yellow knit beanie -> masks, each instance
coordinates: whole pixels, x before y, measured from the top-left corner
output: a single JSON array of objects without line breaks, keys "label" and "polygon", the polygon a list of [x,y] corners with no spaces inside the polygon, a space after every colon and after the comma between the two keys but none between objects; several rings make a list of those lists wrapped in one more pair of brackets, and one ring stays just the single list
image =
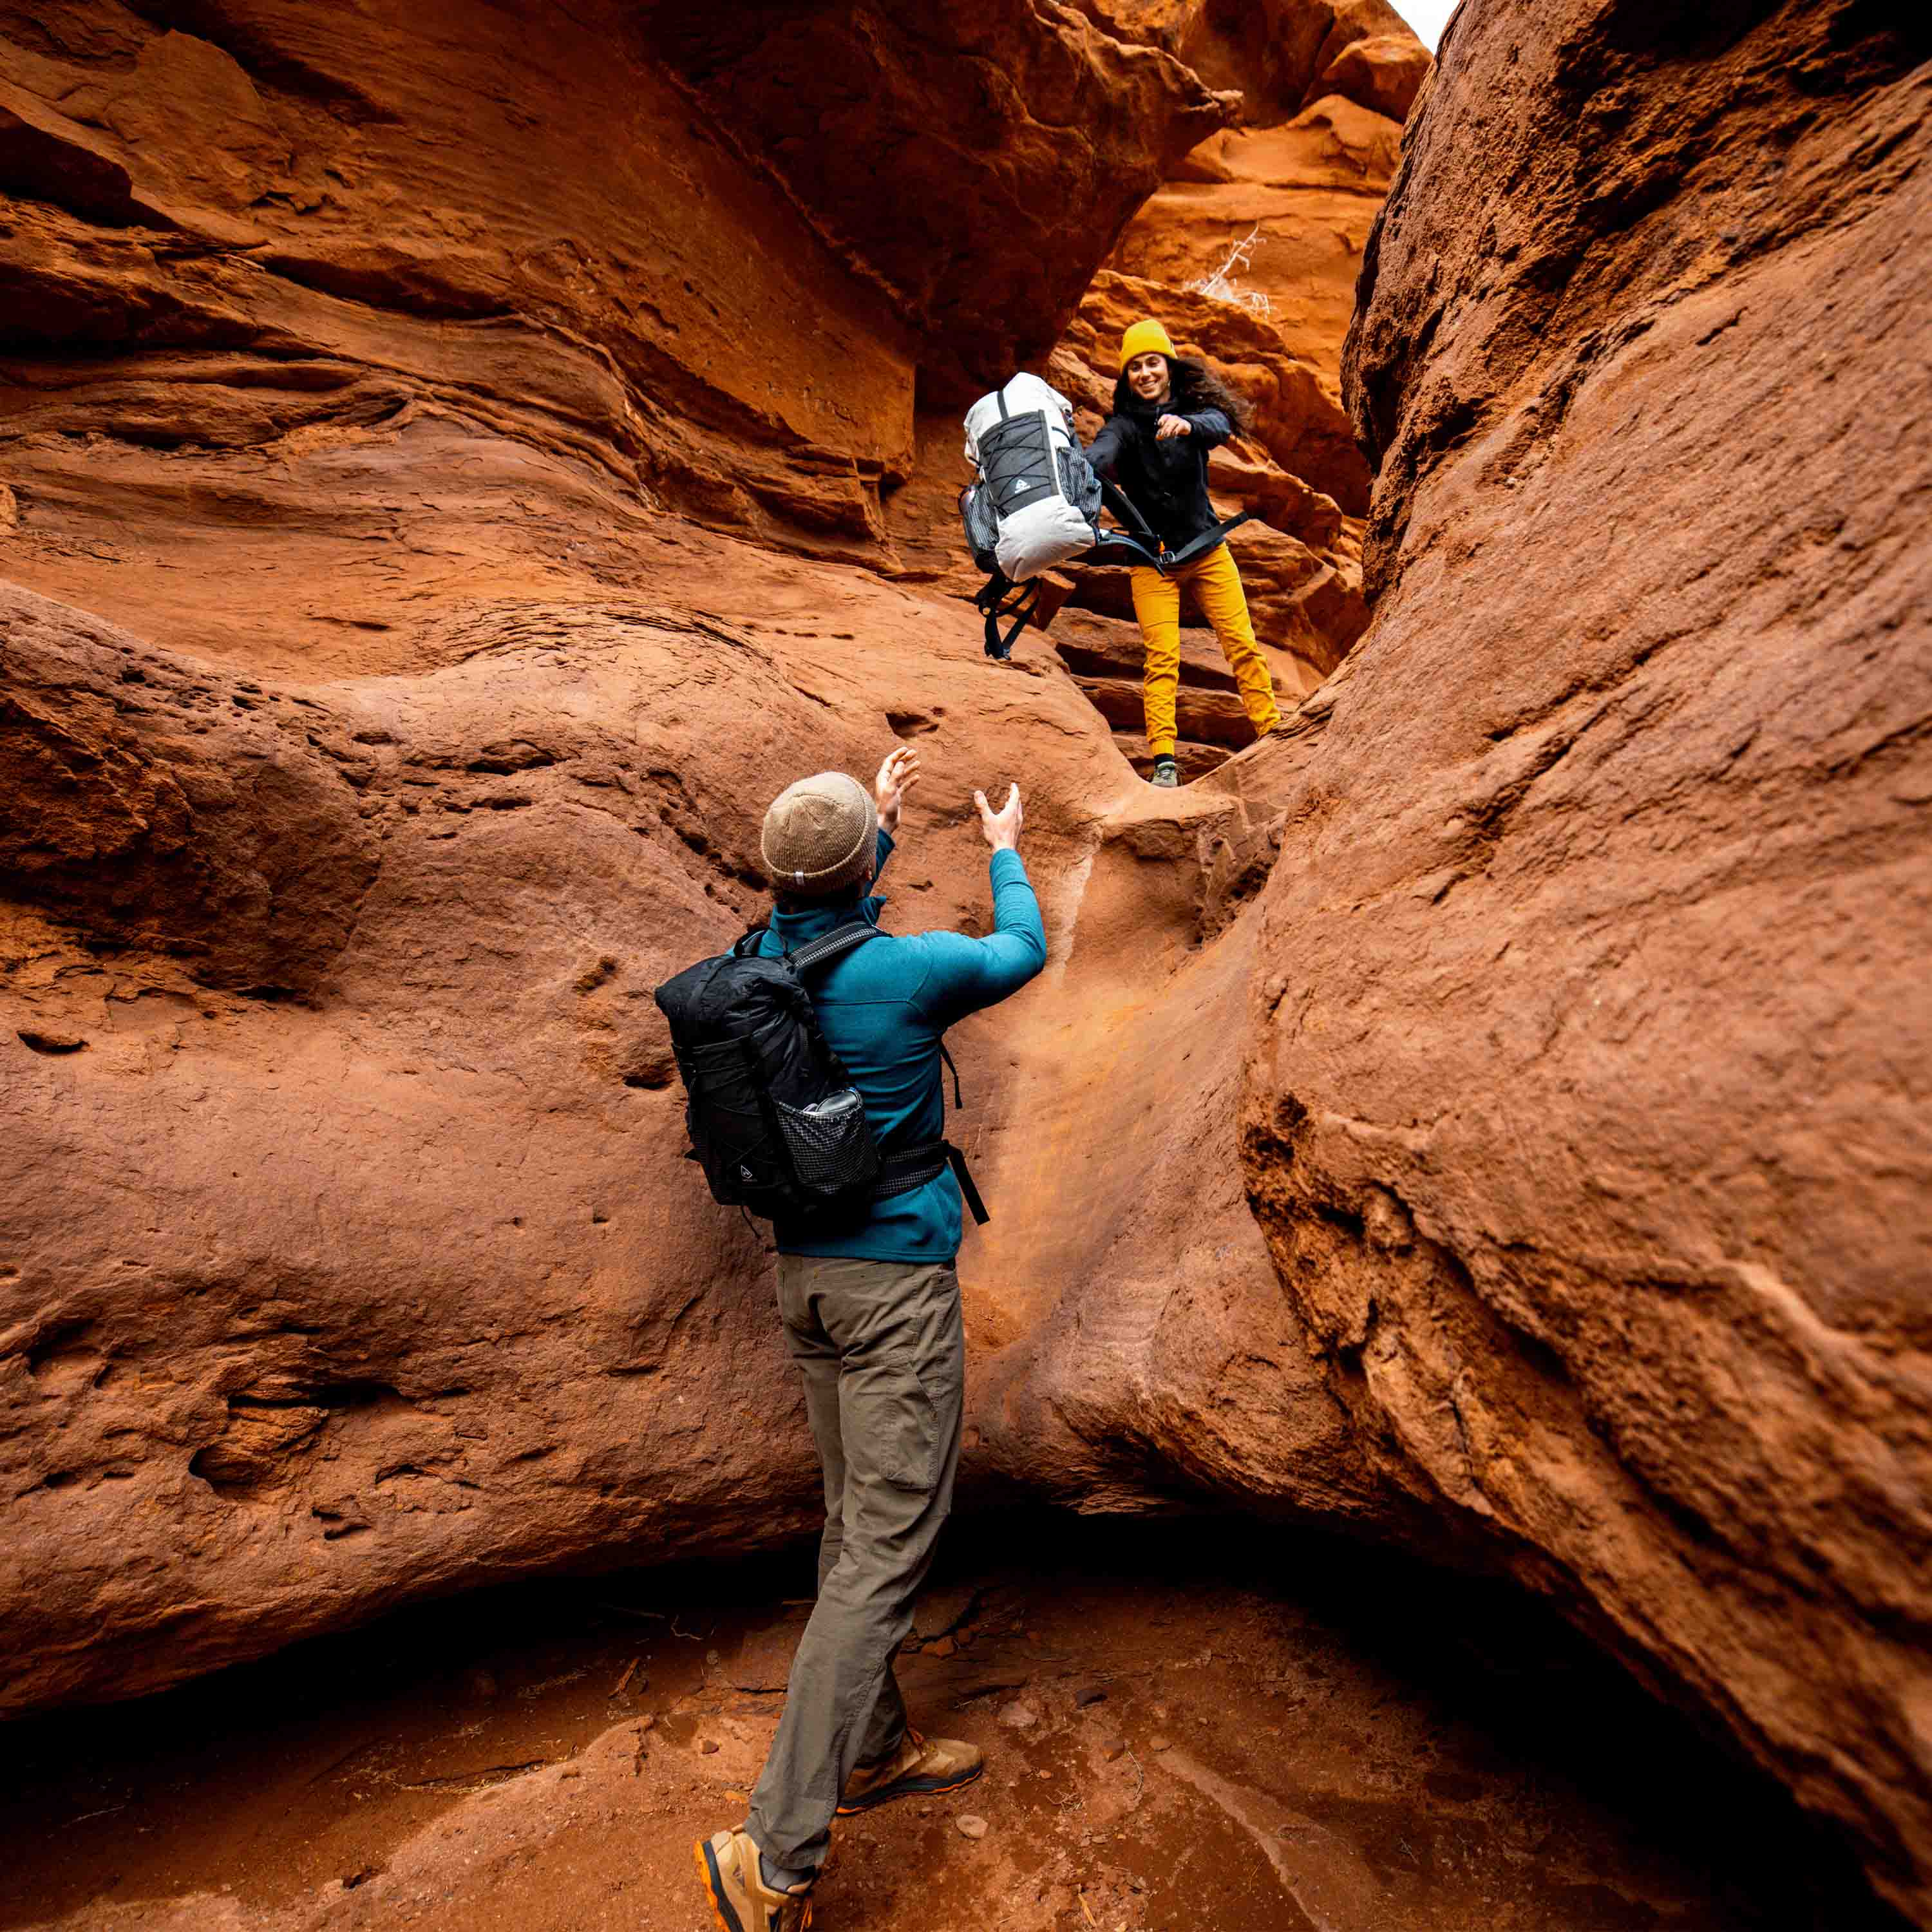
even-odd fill
[{"label": "yellow knit beanie", "polygon": [[1178,353],[1162,322],[1148,317],[1134,322],[1126,330],[1121,341],[1119,362],[1119,371],[1124,375],[1129,364],[1136,357],[1149,352],[1160,352],[1172,361]]}]

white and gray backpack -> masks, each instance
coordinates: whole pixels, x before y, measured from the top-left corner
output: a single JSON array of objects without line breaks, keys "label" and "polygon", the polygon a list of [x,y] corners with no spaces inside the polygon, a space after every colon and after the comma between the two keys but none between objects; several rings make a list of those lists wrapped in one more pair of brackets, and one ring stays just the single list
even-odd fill
[{"label": "white and gray backpack", "polygon": [[[968,548],[988,580],[973,601],[984,616],[986,653],[1004,660],[1037,604],[1041,573],[1065,562],[1142,566],[1166,572],[1217,544],[1247,515],[1234,518],[1178,554],[1169,554],[1124,494],[1095,474],[1074,433],[1073,411],[1067,399],[1037,376],[1022,372],[975,403],[965,417],[965,454],[978,473],[960,495],[959,506]],[[1100,521],[1103,505],[1126,529],[1110,529]],[[1012,620],[1003,636],[999,625],[1003,616]]]},{"label": "white and gray backpack", "polygon": [[1102,490],[1074,434],[1072,408],[1068,400],[1037,376],[1022,373],[975,404],[965,418],[966,453],[980,474],[976,489],[982,514],[994,530],[993,560],[1011,583],[1022,584],[1090,548],[1098,538]]}]

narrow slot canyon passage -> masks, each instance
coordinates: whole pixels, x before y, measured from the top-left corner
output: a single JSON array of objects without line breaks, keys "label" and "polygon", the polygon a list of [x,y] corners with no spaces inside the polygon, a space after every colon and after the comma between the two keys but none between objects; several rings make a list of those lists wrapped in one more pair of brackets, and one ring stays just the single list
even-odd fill
[{"label": "narrow slot canyon passage", "polygon": [[[1021,854],[1047,940],[1038,979],[947,1028],[965,1102],[943,1110],[992,1213],[959,1254],[967,1362],[958,1508],[901,1668],[917,1720],[988,1750],[970,1789],[847,1820],[813,1905],[832,1932],[1932,1932],[1932,29],[1870,0],[1465,0],[1432,46],[1385,0],[892,0],[324,6],[313,0],[0,0],[0,1932],[710,1932],[692,1840],[744,1820],[806,1615],[823,1474],[774,1298],[772,1228],[711,1193],[659,989],[772,912],[766,812],[799,778],[920,757],[881,888],[887,933],[988,935],[999,919],[976,796],[1024,794]],[[1228,396],[1229,436],[1197,417],[1184,481],[1228,542],[1280,718],[1273,731],[1225,574],[1183,584],[1179,634],[1123,568],[1060,559],[1037,625],[989,657],[961,508],[964,412],[1018,370],[1048,383],[1090,450],[1128,404],[1130,332],[1151,321]]]},{"label": "narrow slot canyon passage", "polygon": [[[899,1670],[916,1720],[983,1746],[988,1772],[967,1790],[841,1820],[820,1908],[850,1928],[1141,1931],[1241,1926],[1292,1932],[1878,1932],[1898,1922],[1856,1899],[1851,1870],[1772,1784],[1738,1767],[1520,1592],[1252,1521],[1082,1521],[1037,1512],[962,1518],[922,1598]],[[741,1807],[774,1728],[812,1573],[808,1547],[755,1562],[532,1582],[427,1604],[133,1704],[64,1712],[14,1727],[0,1796],[10,1868],[0,1919],[5,1928],[293,1928],[412,1924],[472,1932],[698,1932],[703,1909],[688,1881],[691,1840]]]}]

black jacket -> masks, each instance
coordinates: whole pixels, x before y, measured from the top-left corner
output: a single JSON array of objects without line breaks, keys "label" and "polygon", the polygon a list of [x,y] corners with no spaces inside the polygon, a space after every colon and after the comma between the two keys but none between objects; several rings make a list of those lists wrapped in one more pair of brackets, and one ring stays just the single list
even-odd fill
[{"label": "black jacket", "polygon": [[[1219,520],[1209,497],[1207,483],[1208,453],[1232,435],[1232,426],[1225,412],[1212,406],[1189,412],[1172,404],[1143,405],[1136,401],[1126,412],[1111,416],[1086,453],[1095,470],[1116,483],[1170,549],[1177,549],[1214,527]],[[1155,431],[1161,415],[1180,415],[1190,424],[1188,435],[1157,441]]]}]

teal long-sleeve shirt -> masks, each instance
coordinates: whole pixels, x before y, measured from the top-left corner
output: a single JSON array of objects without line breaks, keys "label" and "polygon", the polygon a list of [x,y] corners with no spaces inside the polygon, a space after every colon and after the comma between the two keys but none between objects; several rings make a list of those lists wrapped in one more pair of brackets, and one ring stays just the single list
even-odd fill
[{"label": "teal long-sleeve shirt", "polygon": [[[812,975],[812,992],[824,1036],[852,1076],[881,1150],[887,1154],[941,1137],[944,1132],[941,1039],[947,1028],[967,1015],[1004,1000],[1033,979],[1046,963],[1046,938],[1037,902],[1018,853],[1000,850],[991,856],[995,931],[984,939],[946,931],[873,939]],[[958,1186],[949,1168],[919,1188],[874,1202],[866,1220],[829,1232],[781,1220],[775,1230],[780,1252],[794,1255],[946,1264],[956,1258],[963,1234]],[[767,957],[794,950],[851,916],[850,908],[817,908],[775,913],[758,950]],[[860,902],[859,913],[876,926],[883,901],[871,897]],[[894,842],[880,830],[876,870],[882,873]]]}]

